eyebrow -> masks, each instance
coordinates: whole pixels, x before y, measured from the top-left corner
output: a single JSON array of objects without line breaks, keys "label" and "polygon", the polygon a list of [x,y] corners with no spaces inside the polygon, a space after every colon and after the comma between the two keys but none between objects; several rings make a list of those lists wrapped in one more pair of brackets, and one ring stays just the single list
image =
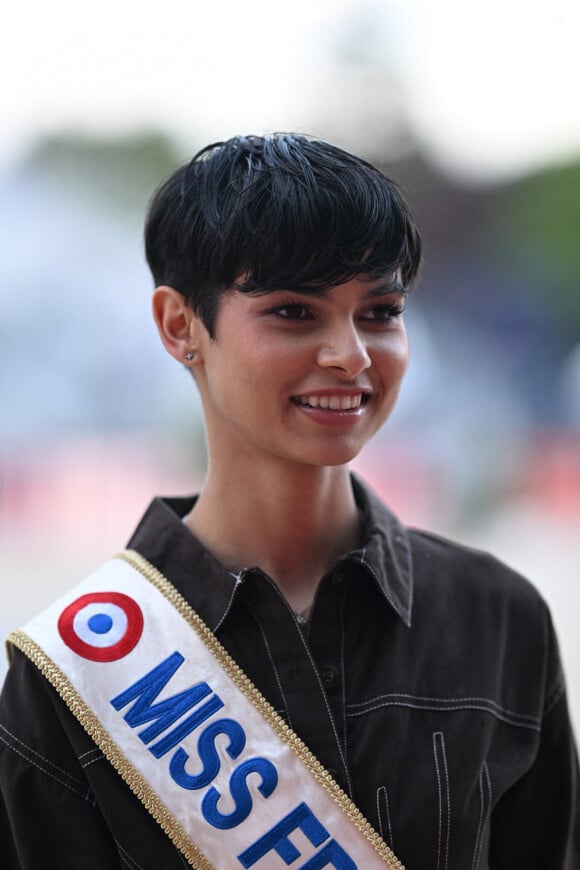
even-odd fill
[{"label": "eyebrow", "polygon": [[[398,294],[406,297],[409,293],[398,277],[392,279],[388,279],[377,285],[369,288],[362,298],[368,300],[385,295]],[[274,290],[260,291],[250,291],[248,295],[257,296],[267,295],[278,292],[289,292],[310,297],[328,298],[333,288],[322,288],[310,285],[304,285],[292,288],[287,288],[281,287]]]},{"label": "eyebrow", "polygon": [[407,296],[407,290],[398,278],[385,282],[377,286],[370,288],[364,296],[363,299],[371,299],[376,297],[395,293],[400,295]]}]

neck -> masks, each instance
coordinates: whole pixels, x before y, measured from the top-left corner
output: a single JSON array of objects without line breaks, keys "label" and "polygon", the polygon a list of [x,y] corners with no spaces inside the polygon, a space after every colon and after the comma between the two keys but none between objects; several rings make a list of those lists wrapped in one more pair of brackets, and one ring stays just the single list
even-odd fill
[{"label": "neck", "polygon": [[198,500],[186,523],[199,540],[230,570],[238,571],[245,567],[257,566],[272,577],[294,610],[303,610],[311,604],[318,581],[336,558],[359,545],[360,525],[347,467],[260,468],[249,475],[243,463],[234,473],[217,475],[210,471]]}]

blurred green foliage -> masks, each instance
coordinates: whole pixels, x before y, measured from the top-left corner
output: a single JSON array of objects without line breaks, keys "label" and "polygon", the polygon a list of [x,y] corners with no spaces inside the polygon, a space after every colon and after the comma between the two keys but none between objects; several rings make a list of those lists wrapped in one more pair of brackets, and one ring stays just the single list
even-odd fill
[{"label": "blurred green foliage", "polygon": [[91,137],[75,133],[60,133],[40,142],[29,155],[24,167],[49,178],[54,183],[87,195],[96,200],[105,199],[111,208],[143,212],[151,193],[166,176],[182,161],[174,141],[167,135],[152,131],[108,139]]},{"label": "blurred green foliage", "polygon": [[539,290],[545,297],[546,308],[556,313],[558,320],[566,330],[578,336],[580,332],[580,160],[565,165],[548,167],[508,186],[502,208],[498,211],[499,225],[505,240],[504,251],[511,250],[511,258],[523,259],[528,268],[540,270],[542,274]]}]

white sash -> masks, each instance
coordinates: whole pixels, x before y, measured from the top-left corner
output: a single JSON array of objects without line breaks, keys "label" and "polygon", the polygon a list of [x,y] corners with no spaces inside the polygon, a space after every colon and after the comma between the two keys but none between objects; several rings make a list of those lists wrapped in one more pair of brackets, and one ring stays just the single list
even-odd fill
[{"label": "white sash", "polygon": [[35,662],[115,768],[191,864],[201,870],[251,868],[257,870],[315,870],[331,866],[343,870],[404,867],[308,749],[268,704],[174,587],[138,553],[128,551],[111,560],[8,639]]}]

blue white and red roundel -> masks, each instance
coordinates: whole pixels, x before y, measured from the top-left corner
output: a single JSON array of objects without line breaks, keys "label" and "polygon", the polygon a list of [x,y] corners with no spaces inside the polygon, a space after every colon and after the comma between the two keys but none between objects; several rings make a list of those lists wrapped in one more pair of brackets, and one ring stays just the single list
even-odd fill
[{"label": "blue white and red roundel", "polygon": [[124,657],[133,649],[140,639],[143,628],[143,616],[139,605],[131,598],[123,593],[113,592],[96,592],[83,595],[67,606],[60,616],[58,622],[58,628],[61,638],[68,647],[83,658],[98,662],[110,662]]}]

